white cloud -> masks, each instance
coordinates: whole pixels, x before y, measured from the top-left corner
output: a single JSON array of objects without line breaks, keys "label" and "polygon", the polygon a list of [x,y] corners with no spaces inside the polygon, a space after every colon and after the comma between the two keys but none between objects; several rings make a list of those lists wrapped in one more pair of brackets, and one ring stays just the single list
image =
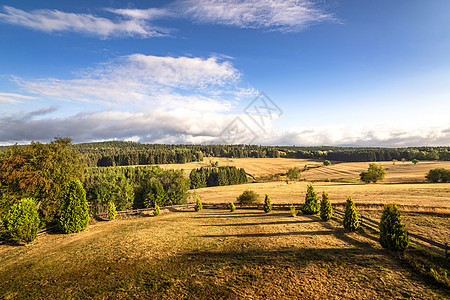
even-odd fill
[{"label": "white cloud", "polygon": [[[46,118],[45,115],[54,112],[56,108],[50,107],[38,111],[7,116],[0,116],[0,143],[9,144],[33,140],[48,141],[55,136],[69,136],[76,142],[107,140],[132,140],[141,142],[162,143],[225,143],[220,134],[237,116],[211,111],[205,112],[187,108],[181,108],[169,110],[157,109],[135,112],[125,112],[109,110],[93,112],[82,112],[68,117],[52,118]],[[382,124],[358,128],[342,126],[316,127],[293,129],[282,131],[278,130],[274,127],[267,128],[266,132],[255,130],[257,136],[253,143],[268,145],[301,145],[310,146],[319,145],[354,146],[382,146],[387,147],[450,145],[450,123],[440,125],[420,128],[393,127]],[[242,120],[252,126],[251,121],[241,115]]]},{"label": "white cloud", "polygon": [[314,24],[329,21],[336,21],[332,14],[326,13],[312,1],[308,0],[202,0],[180,0],[175,3],[175,7],[183,12],[186,17],[190,18],[199,23],[207,23],[228,25],[243,28],[261,28],[271,30],[276,30],[284,32],[299,31],[308,27]]},{"label": "white cloud", "polygon": [[[145,20],[138,18],[131,18],[112,20],[105,18],[95,16],[91,14],[79,14],[62,12],[57,10],[49,10],[45,9],[35,10],[28,12],[8,6],[3,6],[4,13],[0,13],[0,21],[11,24],[25,26],[37,30],[48,32],[53,32],[70,31],[83,33],[98,36],[104,38],[120,36],[134,36],[146,38],[164,36],[168,35],[168,30],[151,25]],[[126,14],[123,11],[122,15]]]},{"label": "white cloud", "polygon": [[[328,145],[341,146],[387,147],[426,146],[433,146],[450,145],[450,123],[444,123],[433,126],[395,126],[391,124],[368,124],[360,127],[336,125],[337,126],[317,127],[292,129],[284,131],[272,131],[262,138],[266,144],[279,145],[295,145],[318,146]],[[262,142],[259,138],[257,142]]]},{"label": "white cloud", "polygon": [[24,100],[29,100],[36,99],[35,97],[29,96],[13,93],[1,93],[0,91],[0,103],[21,103],[23,99]]},{"label": "white cloud", "polygon": [[152,20],[170,16],[173,17],[175,16],[174,13],[165,8],[160,8],[138,9],[121,9],[105,8],[105,10],[131,19],[141,19]]},{"label": "white cloud", "polygon": [[240,72],[228,61],[222,61],[216,57],[203,58],[193,57],[163,57],[139,54],[133,54],[98,66],[79,73],[76,79],[65,80],[54,78],[47,78],[32,80],[26,80],[19,78],[14,79],[23,89],[32,94],[71,101],[77,101],[115,105],[159,105],[165,107],[196,107],[201,110],[207,109],[224,110],[230,108],[230,101],[237,100],[244,96],[249,97],[255,93],[251,87],[244,88],[240,86]]}]

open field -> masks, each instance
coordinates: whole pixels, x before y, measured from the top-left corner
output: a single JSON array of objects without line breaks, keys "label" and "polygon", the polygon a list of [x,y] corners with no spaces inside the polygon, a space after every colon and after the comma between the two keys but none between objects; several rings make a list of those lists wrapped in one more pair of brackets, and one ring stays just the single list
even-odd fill
[{"label": "open field", "polygon": [[[392,202],[402,205],[415,206],[430,210],[434,208],[448,209],[450,213],[450,183],[428,184],[359,184],[324,182],[317,182],[313,184],[317,193],[321,195],[322,191],[328,191],[332,203],[344,203],[348,195],[352,196],[355,203],[374,204],[384,204]],[[253,190],[259,194],[262,202],[264,198],[264,194],[269,194],[273,203],[303,203],[308,183],[303,181],[286,183],[280,182],[251,183],[239,185],[212,187],[197,189],[197,193],[205,203],[219,203],[235,201],[237,196],[247,189]]]},{"label": "open field", "polygon": [[[376,233],[368,229],[353,233],[345,233],[336,217],[327,223],[320,221],[317,216],[300,216],[292,219],[286,212],[264,213],[260,211],[238,211],[231,213],[221,210],[205,210],[199,213],[191,212],[176,212],[156,217],[130,217],[109,222],[98,222],[83,232],[69,235],[51,234],[41,236],[32,244],[25,246],[0,245],[0,299],[53,298],[57,299],[76,298],[131,298],[142,297],[156,299],[294,299],[352,298],[357,299],[403,298],[428,299],[445,299],[449,294],[449,288],[416,271],[408,258],[415,250],[401,258],[381,249],[376,240]],[[448,268],[448,262],[443,259],[439,261],[442,268]]]},{"label": "open field", "polygon": [[[380,204],[396,202],[403,213],[403,220],[410,231],[442,243],[449,242],[450,230],[450,183],[430,184],[364,184],[330,183],[321,182],[313,184],[320,200],[322,191],[328,191],[332,204],[344,204],[348,195],[351,195],[357,206],[366,211],[365,215],[376,220],[380,219],[381,209]],[[235,202],[237,197],[246,189],[250,189],[260,194],[260,201],[263,202],[265,194],[269,193],[272,203],[286,203],[303,204],[305,198],[307,182],[292,182],[288,184],[281,182],[268,182],[266,183],[252,183],[248,184],[197,189],[197,193],[201,198],[203,203],[224,203]]]},{"label": "open field", "polygon": [[159,166],[165,169],[182,169],[189,173],[194,168],[199,168],[211,165],[210,161],[219,163],[219,166],[235,166],[239,168],[244,168],[248,174],[250,174],[255,177],[265,176],[275,174],[286,173],[291,168],[298,167],[302,170],[305,165],[314,166],[322,165],[321,161],[310,160],[306,159],[274,158],[234,158],[212,157],[205,157],[203,162],[192,162],[184,164],[161,164]]},{"label": "open field", "polygon": [[[429,170],[436,168],[443,168],[450,169],[450,161],[422,161],[415,165],[409,161],[404,163],[396,161],[395,166],[391,160],[387,162],[377,162],[377,164],[381,164],[386,171],[386,178],[381,182],[386,183],[412,183],[425,182],[425,176]],[[331,180],[351,177],[359,179],[359,174],[363,171],[367,171],[369,162],[352,162],[350,163],[342,163],[316,168],[302,172],[302,178],[313,181],[322,181],[327,178]]]}]

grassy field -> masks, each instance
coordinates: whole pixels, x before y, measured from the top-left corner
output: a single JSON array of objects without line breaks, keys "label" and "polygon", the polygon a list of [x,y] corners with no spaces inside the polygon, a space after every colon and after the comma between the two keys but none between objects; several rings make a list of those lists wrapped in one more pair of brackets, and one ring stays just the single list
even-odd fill
[{"label": "grassy field", "polygon": [[[381,214],[381,204],[396,202],[399,206],[404,215],[403,220],[410,231],[443,243],[449,242],[450,230],[450,183],[430,184],[364,184],[330,183],[321,182],[313,184],[320,200],[322,191],[328,191],[332,204],[344,204],[347,196],[351,195],[358,208],[365,212],[366,216],[378,220]],[[246,189],[250,189],[258,193],[262,203],[266,193],[270,195],[272,203],[291,203],[300,204],[304,202],[306,191],[307,182],[292,182],[288,184],[284,182],[268,182],[266,183],[252,183],[248,184],[197,189],[196,193],[201,197],[203,203],[224,203],[235,202],[237,197]]]},{"label": "grassy field", "polygon": [[[286,212],[236,211],[232,213],[221,210],[205,210],[201,212],[174,212],[155,217],[130,217],[109,222],[99,222],[89,226],[86,231],[76,234],[50,234],[41,236],[32,244],[24,246],[0,245],[0,299],[27,299],[31,298],[60,299],[97,298],[206,299],[340,299],[344,298],[359,299],[405,298],[424,299],[447,299],[450,292],[447,284],[421,272],[413,262],[416,249],[411,249],[403,256],[396,256],[380,248],[376,240],[376,232],[367,229],[352,233],[345,232],[336,218],[327,223],[320,221],[317,216],[299,216],[293,219]],[[442,268],[449,268],[449,263],[445,259],[433,258]]]},{"label": "grassy field", "polygon": [[[428,210],[432,210],[436,208],[450,210],[450,183],[430,184],[357,184],[326,182],[317,182],[313,184],[317,193],[321,195],[322,191],[328,191],[332,203],[344,203],[348,195],[351,195],[356,203],[361,203],[368,204],[375,203],[382,204],[395,202],[401,205],[416,206]],[[281,181],[277,182],[253,183],[238,185],[202,188],[195,190],[204,203],[219,203],[235,201],[237,196],[247,189],[253,190],[260,195],[260,200],[263,201],[265,193],[269,194],[273,203],[303,203],[308,183],[303,181],[286,183]]]},{"label": "grassy field", "polygon": [[[277,174],[284,174],[291,168],[298,167],[302,170],[306,164],[310,169],[301,173],[301,177],[309,181],[324,181],[325,179],[336,180],[347,178],[358,180],[361,172],[367,170],[369,162],[358,162],[333,164],[329,166],[324,166],[322,161],[303,159],[275,158],[238,158],[206,157],[203,162],[194,162],[183,164],[166,164],[158,165],[165,169],[184,169],[187,175],[194,168],[206,167],[210,165],[210,161],[219,163],[219,166],[234,166],[245,169],[247,173],[258,179]],[[386,179],[381,182],[386,183],[421,183],[425,182],[425,176],[429,170],[436,168],[445,168],[450,169],[450,161],[422,161],[415,165],[409,161],[404,163],[388,161],[389,162],[379,162],[385,169],[387,173]]]},{"label": "grassy field", "polygon": [[255,177],[268,176],[266,175],[285,173],[291,168],[296,167],[303,169],[305,165],[312,166],[318,166],[324,164],[320,161],[304,159],[276,158],[235,158],[211,157],[205,157],[203,162],[194,162],[183,164],[161,164],[159,166],[165,169],[182,169],[189,173],[194,168],[198,168],[208,166],[210,166],[210,161],[219,163],[219,166],[235,166],[239,168],[244,168],[248,174],[250,174]]},{"label": "grassy field", "polygon": [[[410,162],[396,162],[395,166],[391,160],[387,162],[376,162],[381,164],[386,171],[387,175],[383,183],[422,183],[426,181],[425,176],[429,170],[436,168],[443,168],[450,169],[450,161],[422,161],[415,165]],[[346,178],[359,178],[359,174],[363,171],[366,171],[368,167],[369,162],[358,162],[354,163],[341,163],[332,165],[325,167],[316,168],[302,172],[302,177],[311,181],[322,181],[327,178],[331,180]]]}]

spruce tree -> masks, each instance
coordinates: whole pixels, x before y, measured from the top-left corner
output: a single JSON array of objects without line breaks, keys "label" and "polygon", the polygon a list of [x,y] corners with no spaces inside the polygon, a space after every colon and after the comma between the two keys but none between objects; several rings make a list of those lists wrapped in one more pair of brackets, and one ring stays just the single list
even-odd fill
[{"label": "spruce tree", "polygon": [[153,214],[154,216],[158,216],[160,213],[160,209],[157,203],[155,203],[154,210],[153,209]]},{"label": "spruce tree", "polygon": [[408,234],[404,224],[401,223],[400,212],[396,204],[392,203],[393,204],[386,204],[383,210],[379,227],[380,231],[380,236],[379,240],[382,247],[392,251],[404,251],[408,247],[409,243]]},{"label": "spruce tree", "polygon": [[305,198],[305,203],[301,206],[301,210],[304,214],[308,214],[309,215],[318,213],[320,209],[320,204],[318,201],[317,194],[315,193],[314,188],[312,184],[309,184],[307,188],[307,192]]},{"label": "spruce tree", "polygon": [[343,220],[343,224],[344,228],[350,231],[355,231],[359,228],[360,224],[357,214],[356,206],[355,205],[353,201],[351,196],[348,196],[346,201],[345,210],[345,215]]},{"label": "spruce tree", "polygon": [[236,210],[236,207],[234,203],[232,201],[230,204],[230,211],[232,212]]},{"label": "spruce tree", "polygon": [[72,180],[67,184],[66,189],[63,195],[62,202],[62,206],[60,211],[60,215],[59,222],[61,229],[64,233],[73,233],[82,231],[86,229],[88,225],[89,221],[89,215],[88,204],[86,200],[86,193],[80,181],[76,180]]},{"label": "spruce tree", "polygon": [[322,197],[322,198],[320,206],[320,216],[322,220],[326,221],[330,220],[333,214],[333,212],[331,204],[329,194],[324,191],[323,190]]},{"label": "spruce tree", "polygon": [[265,196],[265,200],[264,205],[263,207],[265,212],[268,213],[272,211],[272,207],[269,195],[267,193]]},{"label": "spruce tree", "polygon": [[36,238],[40,220],[39,221],[38,210],[35,201],[31,198],[24,198],[13,204],[8,214],[6,219],[7,229],[11,238],[16,241],[28,243],[33,241]]},{"label": "spruce tree", "polygon": [[117,212],[116,207],[113,201],[110,201],[108,205],[108,209],[107,216],[108,220],[114,220],[116,218]]},{"label": "spruce tree", "polygon": [[196,212],[201,211],[203,208],[200,198],[197,196],[196,204],[194,209],[195,209]]}]

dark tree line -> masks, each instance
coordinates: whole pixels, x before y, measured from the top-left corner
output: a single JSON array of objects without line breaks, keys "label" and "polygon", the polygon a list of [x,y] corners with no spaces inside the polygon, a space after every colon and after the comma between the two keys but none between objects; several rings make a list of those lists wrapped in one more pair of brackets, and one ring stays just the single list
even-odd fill
[{"label": "dark tree line", "polygon": [[73,149],[80,153],[87,166],[119,166],[138,165],[184,163],[195,161],[202,161],[204,157],[218,157],[241,158],[252,157],[256,158],[273,157],[280,157],[280,152],[273,147],[266,146],[246,145],[174,145],[152,144],[145,144],[130,142],[111,141],[111,142],[86,143],[72,145]]},{"label": "dark tree line", "polygon": [[198,188],[214,186],[221,186],[239,184],[243,183],[247,183],[248,179],[245,170],[242,168],[237,168],[233,166],[224,166],[215,168],[204,167],[200,168],[191,170],[189,178],[190,179],[191,187],[192,189]]},{"label": "dark tree line", "polygon": [[302,158],[321,159],[338,161],[351,162],[376,161],[389,161],[394,159],[399,160],[403,158],[410,160],[416,159],[421,160],[450,160],[450,147],[418,147],[396,148],[371,148],[337,147],[285,147],[278,149],[287,155],[285,155],[286,157],[295,158]]}]

